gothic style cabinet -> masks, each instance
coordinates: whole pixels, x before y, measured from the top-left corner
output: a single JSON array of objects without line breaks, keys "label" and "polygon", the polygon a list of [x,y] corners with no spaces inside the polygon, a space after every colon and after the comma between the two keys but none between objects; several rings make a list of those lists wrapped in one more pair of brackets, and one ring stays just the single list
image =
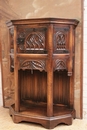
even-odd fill
[{"label": "gothic style cabinet", "polygon": [[59,124],[60,123],[64,123],[69,125],[72,124],[72,118],[75,118],[74,101],[74,61],[75,53],[74,49],[75,43],[75,29],[78,23],[78,21],[74,19],[70,19],[48,18],[40,18],[38,19],[34,19],[16,20],[12,20],[6,23],[9,28],[10,40],[10,49],[9,54],[10,58],[10,71],[14,71],[15,87],[15,104],[11,105],[10,110],[10,115],[12,115],[13,121],[16,123],[23,121],[33,122],[41,124],[46,128],[53,128]]}]

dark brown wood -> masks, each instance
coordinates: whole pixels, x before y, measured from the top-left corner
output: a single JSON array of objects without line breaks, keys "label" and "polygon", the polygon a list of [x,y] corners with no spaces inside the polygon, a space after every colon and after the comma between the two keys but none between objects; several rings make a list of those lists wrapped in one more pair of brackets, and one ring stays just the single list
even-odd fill
[{"label": "dark brown wood", "polygon": [[[62,123],[68,124],[68,125],[72,124],[72,118],[75,118],[76,114],[75,115],[74,104],[74,59],[75,53],[74,48],[75,40],[75,27],[77,26],[78,22],[77,20],[69,19],[46,18],[41,18],[43,19],[37,19],[17,20],[13,20],[7,23],[8,28],[9,26],[9,31],[11,35],[13,35],[14,39],[9,42],[11,43],[9,57],[10,55],[10,68],[14,71],[15,81],[15,104],[13,104],[10,108],[10,115],[12,115],[13,121],[16,123],[23,121],[26,121],[38,123],[49,129],[49,128],[53,128],[59,124]],[[14,33],[11,33],[13,29]],[[14,25],[14,30],[13,28]]]}]

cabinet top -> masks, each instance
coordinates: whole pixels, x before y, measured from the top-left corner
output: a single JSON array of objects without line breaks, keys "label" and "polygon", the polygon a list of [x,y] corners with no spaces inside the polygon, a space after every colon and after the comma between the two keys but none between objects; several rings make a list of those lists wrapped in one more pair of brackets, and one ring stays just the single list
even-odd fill
[{"label": "cabinet top", "polygon": [[31,19],[23,19],[11,20],[6,22],[6,25],[9,27],[17,25],[26,25],[39,24],[66,24],[73,25],[78,26],[76,25],[80,22],[79,21],[75,19],[71,19],[59,18],[35,18]]}]

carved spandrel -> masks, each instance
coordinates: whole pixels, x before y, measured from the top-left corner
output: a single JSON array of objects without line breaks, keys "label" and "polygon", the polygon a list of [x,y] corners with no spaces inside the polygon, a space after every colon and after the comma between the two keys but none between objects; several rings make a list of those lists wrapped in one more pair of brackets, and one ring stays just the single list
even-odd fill
[{"label": "carved spandrel", "polygon": [[25,70],[26,69],[30,69],[33,74],[33,70],[37,70],[41,71],[45,70],[46,72],[46,64],[45,60],[26,60],[20,59],[19,68],[20,69]]},{"label": "carved spandrel", "polygon": [[[72,76],[73,64],[72,60],[71,62],[68,56],[68,58],[66,59],[58,59],[54,60],[54,69],[55,67],[54,71],[58,70],[56,71],[62,71],[66,70],[67,71],[67,75],[70,76]],[[71,63],[71,67],[70,65]]]},{"label": "carved spandrel", "polygon": [[59,70],[57,71],[63,70],[61,71],[66,70],[67,70],[67,66],[66,59],[58,59],[56,60],[55,61],[55,70]]}]

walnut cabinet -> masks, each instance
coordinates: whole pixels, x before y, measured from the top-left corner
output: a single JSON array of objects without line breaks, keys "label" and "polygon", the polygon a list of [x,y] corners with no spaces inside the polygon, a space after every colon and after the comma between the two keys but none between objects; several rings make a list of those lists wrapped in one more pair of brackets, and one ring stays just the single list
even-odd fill
[{"label": "walnut cabinet", "polygon": [[72,19],[49,18],[40,18],[36,19],[27,19],[13,20],[9,21],[6,23],[9,29],[9,60],[10,66],[9,68],[12,73],[14,70],[15,92],[15,103],[11,105],[10,110],[10,115],[12,115],[13,121],[16,123],[23,121],[38,123],[49,129],[54,127],[61,123],[64,123],[70,125],[72,124],[72,119],[75,118],[74,99],[74,69],[75,47],[75,29],[78,23],[78,20]]}]

